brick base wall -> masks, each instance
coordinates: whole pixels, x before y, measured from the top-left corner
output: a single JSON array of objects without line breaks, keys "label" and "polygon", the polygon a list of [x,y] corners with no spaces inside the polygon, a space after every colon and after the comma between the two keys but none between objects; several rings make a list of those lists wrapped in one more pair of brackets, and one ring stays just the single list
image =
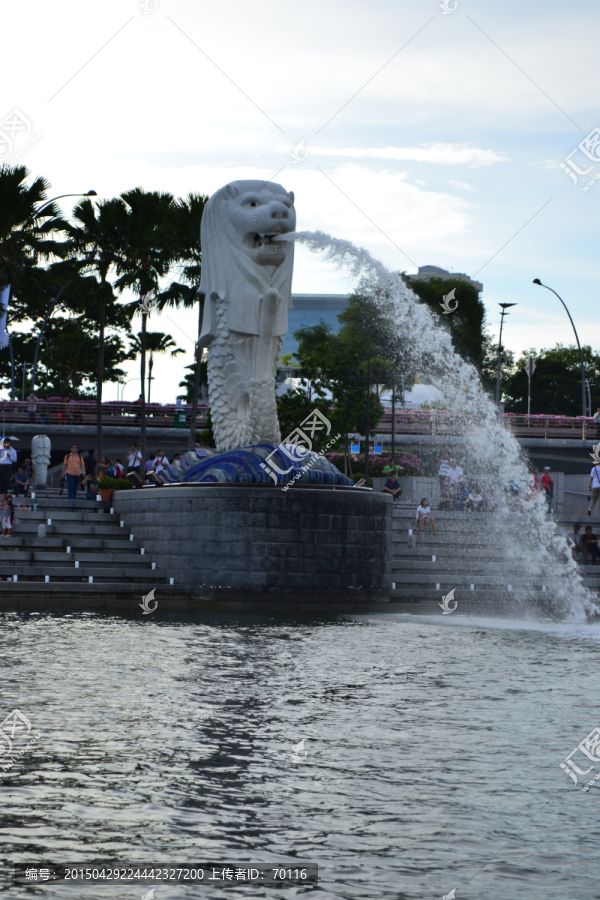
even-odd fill
[{"label": "brick base wall", "polygon": [[391,497],[381,494],[317,488],[295,488],[285,493],[276,488],[251,486],[201,485],[114,492],[113,505],[136,537],[142,540],[146,553],[180,585],[185,584],[219,598],[253,595],[327,600],[389,600],[391,581]]}]

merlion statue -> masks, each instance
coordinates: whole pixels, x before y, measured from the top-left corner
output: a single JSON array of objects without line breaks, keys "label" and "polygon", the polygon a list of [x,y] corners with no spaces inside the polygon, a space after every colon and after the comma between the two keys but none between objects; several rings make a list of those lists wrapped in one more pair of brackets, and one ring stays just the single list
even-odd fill
[{"label": "merlion statue", "polygon": [[32,439],[31,456],[34,473],[33,478],[34,485],[37,487],[44,487],[47,483],[47,476],[51,458],[51,443],[48,435],[43,434],[41,435],[35,435]]},{"label": "merlion statue", "polygon": [[257,180],[231,182],[211,196],[204,210],[201,225],[202,269],[200,290],[205,296],[200,347],[208,347],[208,382],[211,416],[217,450],[225,451],[259,443],[278,444],[281,438],[276,408],[274,379],[284,335],[288,327],[288,311],[291,307],[291,284],[293,264],[293,241],[277,240],[278,236],[294,231],[296,223],[293,193],[288,193],[281,185]]}]

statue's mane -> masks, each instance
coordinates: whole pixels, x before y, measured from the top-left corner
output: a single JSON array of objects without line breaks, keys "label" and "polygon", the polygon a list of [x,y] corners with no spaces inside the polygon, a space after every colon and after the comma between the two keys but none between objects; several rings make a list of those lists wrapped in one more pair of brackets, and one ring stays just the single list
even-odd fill
[{"label": "statue's mane", "polygon": [[275,195],[281,193],[290,196],[280,184],[256,180],[244,180],[230,183],[215,192],[206,204],[201,221],[201,240],[202,262],[200,292],[205,295],[202,338],[209,338],[201,343],[207,343],[216,323],[215,305],[218,297],[230,306],[243,311],[248,332],[253,333],[254,310],[257,298],[270,288],[277,289],[282,299],[276,334],[284,334],[287,329],[287,311],[292,307],[291,288],[294,249],[293,244],[287,247],[285,261],[277,267],[259,265],[245,252],[241,244],[242,236],[234,224],[236,208],[232,201],[243,193],[252,192],[260,193],[266,191]]}]

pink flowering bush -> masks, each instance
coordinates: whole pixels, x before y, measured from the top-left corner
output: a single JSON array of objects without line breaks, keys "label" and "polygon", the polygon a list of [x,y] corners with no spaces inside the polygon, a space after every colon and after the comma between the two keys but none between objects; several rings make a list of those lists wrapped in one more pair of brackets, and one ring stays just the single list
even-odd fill
[{"label": "pink flowering bush", "polygon": [[[417,475],[422,475],[426,472],[422,460],[412,453],[401,452],[395,455],[395,466],[399,477]],[[390,474],[383,469],[392,466],[392,457],[386,455],[369,452],[369,472],[371,476],[378,477]],[[352,474],[364,472],[365,466],[365,458],[364,454],[350,454],[349,459]],[[328,453],[327,457],[328,461],[335,465],[340,471],[344,471],[344,455],[340,453]]]}]

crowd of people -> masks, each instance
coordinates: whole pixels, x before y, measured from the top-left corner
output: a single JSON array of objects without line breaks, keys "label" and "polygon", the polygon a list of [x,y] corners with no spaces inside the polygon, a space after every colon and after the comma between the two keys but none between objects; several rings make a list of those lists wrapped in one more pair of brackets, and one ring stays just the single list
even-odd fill
[{"label": "crowd of people", "polygon": [[446,509],[463,510],[469,513],[493,510],[494,504],[491,493],[484,491],[474,480],[467,486],[463,469],[458,463],[456,459],[451,457],[447,452],[443,451],[438,460],[439,502],[439,509]]},{"label": "crowd of people", "polygon": [[[157,454],[151,453],[145,465],[143,475],[141,471],[142,454],[133,442],[125,458],[125,464],[119,456],[112,460],[104,455],[99,463],[93,449],[89,449],[86,457],[81,456],[77,445],[73,444],[69,453],[64,458],[61,474],[61,494],[66,482],[68,499],[76,499],[79,486],[85,489],[86,499],[96,499],[102,484],[103,479],[112,478],[128,479],[138,486],[145,484],[162,485],[161,475],[170,462],[162,449],[158,450]],[[173,457],[173,462],[180,458],[181,454],[177,451]]]},{"label": "crowd of people", "polygon": [[[439,510],[461,510],[467,513],[479,513],[496,508],[492,490],[485,490],[475,482],[465,483],[465,474],[457,459],[442,451],[438,460]],[[508,509],[514,513],[522,512],[527,502],[538,496],[543,497],[548,513],[553,514],[555,486],[550,466],[544,466],[540,474],[540,467],[534,467],[530,482],[524,493],[515,481],[505,488]],[[567,543],[574,558],[586,564],[596,565],[600,559],[598,537],[591,526],[587,526],[581,531],[582,525],[578,522],[566,536]],[[423,496],[416,510],[415,519],[419,536],[427,528],[431,528],[433,535],[437,534],[437,524],[432,512],[430,500]],[[600,515],[600,464],[595,464],[591,471],[588,490],[589,507],[586,515],[591,516],[597,503]],[[402,488],[396,474],[392,472],[384,483],[383,491],[390,494],[395,502],[402,497]]]}]

